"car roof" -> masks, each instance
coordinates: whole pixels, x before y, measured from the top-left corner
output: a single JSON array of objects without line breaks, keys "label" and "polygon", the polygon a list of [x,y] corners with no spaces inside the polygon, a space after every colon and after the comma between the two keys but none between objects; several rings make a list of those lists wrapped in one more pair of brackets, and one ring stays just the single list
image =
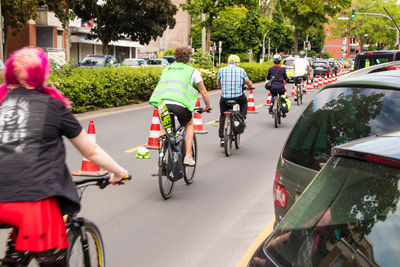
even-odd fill
[{"label": "car roof", "polygon": [[371,53],[376,54],[383,54],[387,53],[391,54],[396,53],[400,53],[400,50],[378,50],[374,51],[366,51],[358,53],[357,56],[360,55],[367,55]]},{"label": "car roof", "polygon": [[363,75],[359,75],[352,77],[342,79],[330,84],[326,85],[324,89],[328,88],[343,87],[354,87],[354,86],[362,88],[384,88],[400,90],[400,70],[389,70],[387,71],[371,73]]},{"label": "car roof", "polygon": [[[342,156],[354,158],[370,159],[372,157],[376,157],[383,158],[387,163],[391,163],[399,168],[400,168],[400,130],[395,131],[373,136],[364,138],[352,141],[348,143],[337,146],[332,149],[332,156]],[[386,161],[390,159],[390,162]]]},{"label": "car roof", "polygon": [[345,79],[357,76],[375,72],[384,71],[388,70],[388,67],[395,66],[400,66],[400,61],[389,61],[389,62],[373,65],[365,68],[359,69],[348,74],[344,76],[340,77],[340,79]]}]

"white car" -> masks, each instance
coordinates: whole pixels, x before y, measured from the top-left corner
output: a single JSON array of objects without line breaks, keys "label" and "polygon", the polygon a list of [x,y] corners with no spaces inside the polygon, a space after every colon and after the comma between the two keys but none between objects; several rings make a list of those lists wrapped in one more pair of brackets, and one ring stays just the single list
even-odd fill
[{"label": "white car", "polygon": [[125,59],[124,59],[121,65],[126,66],[137,67],[142,66],[146,66],[147,64],[146,60],[145,59],[131,58],[127,58]]}]

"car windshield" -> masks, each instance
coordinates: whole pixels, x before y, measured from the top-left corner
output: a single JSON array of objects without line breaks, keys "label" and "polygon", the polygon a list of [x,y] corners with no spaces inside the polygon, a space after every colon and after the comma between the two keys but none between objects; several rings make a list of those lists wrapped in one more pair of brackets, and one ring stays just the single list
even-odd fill
[{"label": "car windshield", "polygon": [[319,170],[324,162],[329,158],[331,148],[337,145],[361,138],[398,129],[400,124],[400,91],[385,89],[347,88],[329,88],[318,93],[307,107],[294,127],[284,147],[282,157],[292,162],[311,169]]},{"label": "car windshield", "polygon": [[280,266],[397,266],[400,261],[400,254],[397,250],[400,246],[400,213],[399,209],[400,189],[399,185],[400,173],[398,169],[354,159],[334,157],[329,160],[326,166],[314,179],[276,229],[264,245],[263,249],[268,258]]},{"label": "car windshield", "polygon": [[161,65],[162,63],[160,60],[150,59],[147,61],[148,65]]},{"label": "car windshield", "polygon": [[101,57],[86,57],[81,61],[80,65],[95,66],[103,66],[105,62],[105,58]]},{"label": "car windshield", "polygon": [[359,63],[359,67],[362,68],[367,67],[378,64],[389,62],[394,60],[394,54],[390,53],[379,53],[373,54],[372,52],[372,55],[360,55],[359,58],[360,62]]}]

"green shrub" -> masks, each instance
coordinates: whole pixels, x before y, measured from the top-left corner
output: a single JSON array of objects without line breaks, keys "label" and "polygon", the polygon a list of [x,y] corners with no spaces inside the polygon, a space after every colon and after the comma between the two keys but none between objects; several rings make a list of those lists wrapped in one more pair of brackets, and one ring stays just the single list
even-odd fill
[{"label": "green shrub", "polygon": [[[102,108],[106,108],[120,106],[148,101],[159,80],[163,68],[155,67],[150,67],[132,68],[127,66],[115,67],[95,68],[91,69],[87,68],[77,68],[69,66],[64,69],[60,69],[51,73],[49,80],[49,85],[61,90],[65,96],[69,98],[73,103],[72,112],[79,113]],[[243,63],[239,66],[245,69],[250,79],[254,82],[264,81],[270,66],[272,66],[272,62],[267,62],[262,64],[254,63]],[[217,68],[199,68],[205,85],[208,90],[212,90],[217,89]]]},{"label": "green shrub", "polygon": [[208,69],[212,69],[213,67],[213,62],[212,57],[210,54],[203,51],[201,50],[203,49],[197,49],[191,56],[193,60],[193,66],[197,68]]}]

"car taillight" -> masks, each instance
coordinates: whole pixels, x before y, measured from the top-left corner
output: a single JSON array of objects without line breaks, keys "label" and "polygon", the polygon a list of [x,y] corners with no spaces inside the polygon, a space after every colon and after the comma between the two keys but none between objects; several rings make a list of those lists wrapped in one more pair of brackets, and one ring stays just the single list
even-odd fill
[{"label": "car taillight", "polygon": [[368,53],[367,56],[373,56],[373,53]]},{"label": "car taillight", "polygon": [[400,162],[397,160],[390,159],[383,157],[372,155],[366,155],[365,157],[368,161],[373,162],[380,164],[386,165],[391,167],[400,168]]},{"label": "car taillight", "polygon": [[329,68],[329,64],[328,65],[327,63],[326,68]]},{"label": "car taillight", "polygon": [[278,172],[276,172],[274,184],[273,189],[273,197],[274,205],[282,208],[286,208],[287,202],[287,193],[285,187],[279,183],[279,176]]}]

